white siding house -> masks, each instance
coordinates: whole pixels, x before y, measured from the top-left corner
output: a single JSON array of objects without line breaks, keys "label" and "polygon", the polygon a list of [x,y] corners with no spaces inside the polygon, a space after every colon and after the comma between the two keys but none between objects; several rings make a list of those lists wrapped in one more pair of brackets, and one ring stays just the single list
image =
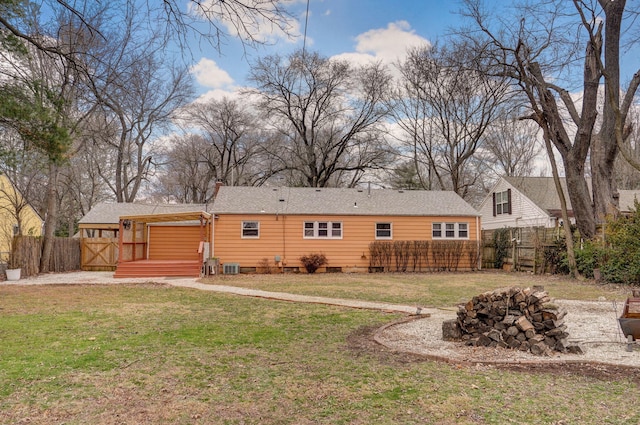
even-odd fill
[{"label": "white siding house", "polygon": [[[556,228],[562,221],[561,209],[559,197],[552,177],[501,177],[479,207],[479,211],[482,217],[482,228],[487,230],[508,227],[539,227]],[[629,214],[634,207],[634,200],[640,201],[640,190],[619,190],[619,209],[622,214]],[[565,179],[561,179],[561,184],[566,198],[569,219],[574,223],[574,216],[567,192]],[[587,183],[591,186],[589,179]]]},{"label": "white siding house", "polygon": [[[501,177],[491,190],[489,194],[480,205],[479,211],[482,216],[482,228],[487,230],[508,227],[540,227],[555,228],[561,221],[560,203],[552,177]],[[566,186],[562,180],[563,188],[566,195]],[[571,209],[570,202],[566,196],[569,210]],[[570,210],[569,217],[574,216]]]}]

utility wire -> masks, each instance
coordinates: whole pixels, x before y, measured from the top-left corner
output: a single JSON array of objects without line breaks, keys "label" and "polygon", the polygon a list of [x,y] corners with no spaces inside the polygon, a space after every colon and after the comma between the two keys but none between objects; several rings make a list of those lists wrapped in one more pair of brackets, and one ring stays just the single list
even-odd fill
[{"label": "utility wire", "polygon": [[306,42],[307,36],[307,31],[309,12],[309,8],[310,0],[307,0],[305,19],[304,31],[303,40],[302,56],[303,60],[305,56]]}]

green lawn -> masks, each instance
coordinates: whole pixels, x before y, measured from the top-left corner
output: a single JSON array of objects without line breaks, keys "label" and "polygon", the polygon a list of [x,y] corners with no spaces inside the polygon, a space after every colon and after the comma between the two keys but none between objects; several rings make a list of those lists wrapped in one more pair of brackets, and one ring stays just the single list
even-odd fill
[{"label": "green lawn", "polygon": [[[156,285],[80,286],[33,286],[1,285],[0,296],[0,424],[330,424],[557,424],[627,424],[640,422],[640,413],[631,402],[640,399],[639,381],[616,377],[601,379],[573,375],[520,372],[413,360],[364,345],[363,330],[396,320],[402,316],[376,312],[248,298]],[[315,291],[330,292],[329,281],[352,288],[356,295],[370,294],[374,299],[410,302],[411,293],[420,293],[418,278],[403,275],[357,276],[335,275],[330,279],[322,275]],[[506,283],[501,275],[488,274],[485,282],[477,275],[467,288],[457,282],[473,275],[441,275],[429,280],[429,296],[419,302],[430,305],[449,305],[453,299]],[[614,296],[621,291],[609,292],[604,288],[565,282],[560,286],[577,285],[577,289],[563,289],[568,293]],[[316,276],[299,276],[298,287],[314,287]],[[247,276],[220,283],[235,284],[258,280]],[[453,296],[446,295],[451,285],[457,288]],[[294,281],[268,285],[294,285]],[[395,283],[408,291],[392,289]],[[351,289],[339,295],[348,298]]]}]

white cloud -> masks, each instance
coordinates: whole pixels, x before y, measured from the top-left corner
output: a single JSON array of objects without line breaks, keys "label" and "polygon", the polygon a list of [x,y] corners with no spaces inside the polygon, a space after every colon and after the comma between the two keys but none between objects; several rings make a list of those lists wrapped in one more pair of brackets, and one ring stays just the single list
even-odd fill
[{"label": "white cloud", "polygon": [[230,86],[233,84],[234,80],[229,74],[218,66],[215,61],[207,58],[201,58],[197,64],[191,67],[191,72],[195,77],[197,82],[201,85],[205,87],[218,89]]},{"label": "white cloud", "polygon": [[432,44],[428,40],[416,34],[407,21],[397,21],[388,24],[386,28],[373,29],[358,35],[355,39],[357,43],[355,47],[356,52],[340,54],[334,57],[336,58],[348,60],[358,64],[374,61],[380,61],[386,64],[391,64],[405,57],[408,49],[421,46],[429,46]]},{"label": "white cloud", "polygon": [[216,100],[220,101],[224,98],[238,100],[242,97],[241,90],[242,89],[236,88],[232,89],[216,89],[210,90],[204,93],[197,98],[194,102],[195,103],[203,102],[204,103],[211,100]]},{"label": "white cloud", "polygon": [[371,54],[385,62],[393,62],[402,57],[404,57],[408,48],[426,45],[430,45],[428,40],[416,34],[407,21],[399,21],[388,24],[385,29],[373,29],[361,34],[356,37],[357,44],[356,51],[360,53],[367,53]]}]

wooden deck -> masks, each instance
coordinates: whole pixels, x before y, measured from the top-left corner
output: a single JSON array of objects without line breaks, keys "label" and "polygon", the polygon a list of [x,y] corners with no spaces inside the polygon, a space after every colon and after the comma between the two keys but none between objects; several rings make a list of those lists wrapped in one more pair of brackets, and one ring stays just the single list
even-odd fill
[{"label": "wooden deck", "polygon": [[201,262],[197,260],[138,260],[118,263],[114,276],[116,278],[162,277],[170,276],[183,277],[200,277],[202,268]]}]

